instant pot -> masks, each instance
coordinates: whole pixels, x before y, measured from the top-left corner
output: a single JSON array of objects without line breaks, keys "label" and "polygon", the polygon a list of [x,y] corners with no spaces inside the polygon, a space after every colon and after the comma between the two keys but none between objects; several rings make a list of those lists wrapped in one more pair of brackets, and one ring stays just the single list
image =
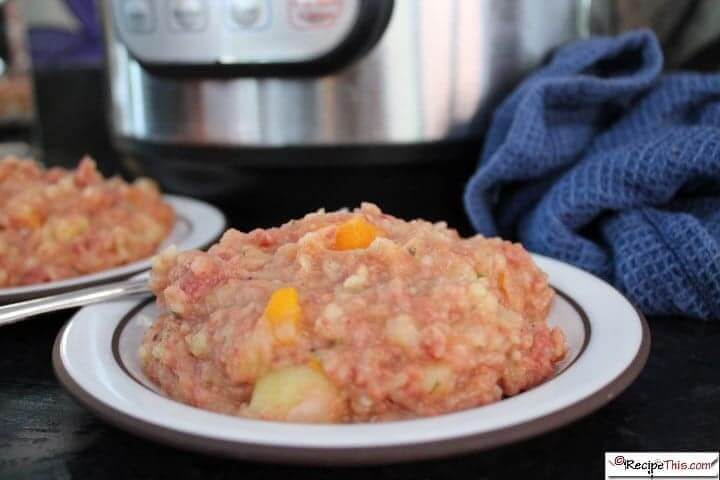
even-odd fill
[{"label": "instant pot", "polygon": [[135,169],[152,173],[170,188],[198,195],[211,194],[219,189],[242,189],[260,169],[298,169],[313,166],[329,167],[464,162],[468,169],[473,166],[490,109],[522,76],[542,62],[555,47],[585,34],[590,17],[590,0],[109,0],[102,2],[108,54],[109,109],[113,139]]}]

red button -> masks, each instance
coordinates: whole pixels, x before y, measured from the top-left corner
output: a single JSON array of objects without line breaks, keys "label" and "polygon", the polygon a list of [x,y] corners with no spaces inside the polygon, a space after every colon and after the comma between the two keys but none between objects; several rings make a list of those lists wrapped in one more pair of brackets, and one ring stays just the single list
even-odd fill
[{"label": "red button", "polygon": [[337,19],[341,15],[344,5],[344,0],[290,0],[289,5],[290,18],[293,26],[302,30],[307,30],[328,28],[334,25]]}]

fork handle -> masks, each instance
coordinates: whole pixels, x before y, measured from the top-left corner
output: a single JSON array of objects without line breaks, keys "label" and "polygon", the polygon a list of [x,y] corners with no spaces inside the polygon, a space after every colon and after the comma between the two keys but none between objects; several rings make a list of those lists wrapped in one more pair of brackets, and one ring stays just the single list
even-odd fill
[{"label": "fork handle", "polygon": [[116,282],[72,291],[6,305],[0,307],[0,326],[10,324],[31,316],[69,308],[77,307],[114,299],[128,295],[145,294],[150,294],[147,278]]}]

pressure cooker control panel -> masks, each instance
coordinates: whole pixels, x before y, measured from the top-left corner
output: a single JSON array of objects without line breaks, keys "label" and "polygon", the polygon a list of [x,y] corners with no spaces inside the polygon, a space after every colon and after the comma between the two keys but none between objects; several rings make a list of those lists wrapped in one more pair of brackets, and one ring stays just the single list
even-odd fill
[{"label": "pressure cooker control panel", "polygon": [[174,72],[199,72],[208,75],[242,73],[244,66],[253,75],[264,72],[274,75],[311,73],[343,64],[370,48],[381,36],[391,14],[393,0],[110,0],[112,24],[118,38],[138,61],[150,69]]}]

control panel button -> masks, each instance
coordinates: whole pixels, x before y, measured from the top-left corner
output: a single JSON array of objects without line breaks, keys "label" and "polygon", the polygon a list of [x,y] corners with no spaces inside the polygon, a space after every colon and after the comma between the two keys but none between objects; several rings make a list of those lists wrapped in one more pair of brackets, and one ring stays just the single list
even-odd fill
[{"label": "control panel button", "polygon": [[130,32],[137,33],[149,33],[153,31],[155,27],[155,17],[152,5],[149,0],[125,0],[122,6],[122,20]]},{"label": "control panel button", "polygon": [[208,12],[205,0],[170,0],[169,5],[170,10],[171,24],[174,30],[187,31],[200,31],[205,29],[207,22]]},{"label": "control panel button", "polygon": [[258,25],[261,21],[265,7],[265,2],[262,0],[230,0],[230,15],[233,22],[240,27],[252,27]]},{"label": "control panel button", "polygon": [[289,0],[289,12],[292,25],[298,29],[303,30],[322,29],[332,27],[341,15],[344,7],[344,0]]}]

